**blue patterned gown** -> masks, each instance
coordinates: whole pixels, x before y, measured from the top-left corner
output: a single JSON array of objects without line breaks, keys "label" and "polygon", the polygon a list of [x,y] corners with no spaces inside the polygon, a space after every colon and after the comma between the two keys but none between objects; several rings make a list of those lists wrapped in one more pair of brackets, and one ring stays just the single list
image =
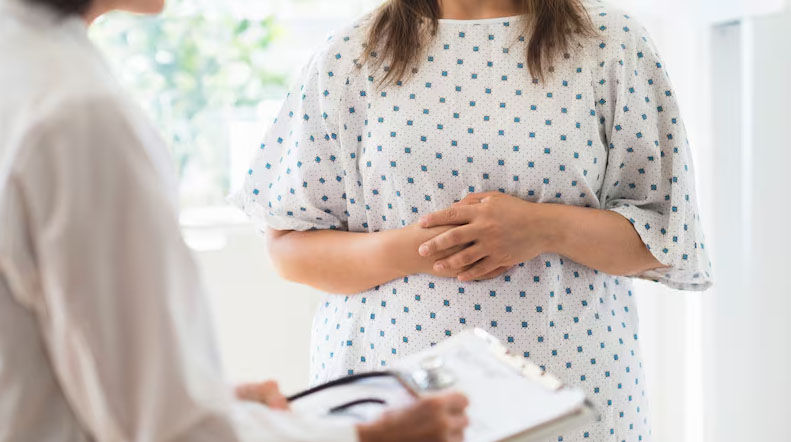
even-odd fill
[{"label": "blue patterned gown", "polygon": [[[400,228],[417,221],[420,216],[445,208],[471,192],[500,191],[537,203],[558,203],[617,211],[631,222],[649,249],[668,268],[639,275],[679,289],[700,290],[710,286],[710,266],[699,221],[690,151],[676,99],[660,58],[642,26],[631,17],[598,2],[587,6],[599,35],[557,58],[545,83],[533,79],[526,66],[522,17],[472,21],[443,20],[410,79],[381,89],[375,82],[383,73],[357,67],[365,34],[365,20],[336,34],[316,52],[262,143],[238,202],[260,224],[283,230],[333,229],[366,232]],[[312,382],[321,382],[350,373],[385,368],[390,361],[426,347],[466,328],[481,327],[500,338],[513,350],[587,392],[602,410],[602,421],[557,437],[554,441],[650,441],[645,383],[638,343],[638,324],[631,279],[602,273],[558,255],[546,254],[521,264],[494,280],[468,283],[421,274],[395,280],[354,296],[326,295],[315,318],[312,345]]]}]

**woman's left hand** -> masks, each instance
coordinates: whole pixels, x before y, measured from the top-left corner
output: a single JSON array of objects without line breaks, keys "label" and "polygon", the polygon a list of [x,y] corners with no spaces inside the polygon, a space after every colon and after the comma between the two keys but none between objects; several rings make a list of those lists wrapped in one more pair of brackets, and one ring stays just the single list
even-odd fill
[{"label": "woman's left hand", "polygon": [[437,255],[443,251],[457,246],[469,244],[467,248],[451,256],[438,260],[435,264],[435,271],[446,271],[473,266],[459,274],[458,279],[464,281],[487,279],[488,275],[502,273],[497,270],[510,268],[522,262],[526,262],[547,251],[552,223],[548,213],[549,205],[533,203],[500,192],[472,193],[450,208],[422,217],[419,224],[425,228],[452,225],[458,226],[422,244],[419,249],[419,255],[426,257]]}]

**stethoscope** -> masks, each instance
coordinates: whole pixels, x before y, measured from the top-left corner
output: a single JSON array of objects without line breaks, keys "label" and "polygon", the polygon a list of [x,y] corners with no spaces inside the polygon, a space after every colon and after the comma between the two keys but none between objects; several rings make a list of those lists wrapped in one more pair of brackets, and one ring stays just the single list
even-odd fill
[{"label": "stethoscope", "polygon": [[[444,360],[438,356],[432,356],[421,361],[419,369],[407,374],[395,371],[375,371],[351,375],[316,386],[287,398],[289,402],[295,401],[310,395],[339,386],[347,385],[364,380],[379,378],[394,378],[414,396],[418,396],[418,392],[429,392],[443,390],[455,384],[456,378],[452,371],[446,367]],[[358,399],[329,408],[329,414],[336,414],[345,412],[354,407],[365,404],[388,405],[385,399],[371,397]]]}]

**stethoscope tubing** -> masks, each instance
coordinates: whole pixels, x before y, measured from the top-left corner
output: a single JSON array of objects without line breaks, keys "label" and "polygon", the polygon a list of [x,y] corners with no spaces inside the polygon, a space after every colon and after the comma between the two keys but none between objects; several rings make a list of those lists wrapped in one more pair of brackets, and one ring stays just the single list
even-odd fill
[{"label": "stethoscope tubing", "polygon": [[352,383],[362,380],[373,378],[392,377],[400,380],[399,375],[394,372],[388,371],[375,371],[373,372],[369,372],[351,375],[321,384],[291,396],[287,397],[287,401],[291,402],[324,390]]}]

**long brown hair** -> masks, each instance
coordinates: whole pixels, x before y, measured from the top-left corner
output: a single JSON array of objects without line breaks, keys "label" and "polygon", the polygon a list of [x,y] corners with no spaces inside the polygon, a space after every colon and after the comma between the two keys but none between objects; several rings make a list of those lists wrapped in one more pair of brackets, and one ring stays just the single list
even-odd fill
[{"label": "long brown hair", "polygon": [[[370,24],[364,53],[362,57],[363,64],[370,63],[377,69],[384,66],[386,71],[384,76],[380,79],[382,86],[405,78],[411,66],[415,65],[422,49],[436,33],[441,12],[439,0],[389,0],[376,11]],[[575,36],[594,36],[595,31],[587,11],[580,0],[514,0],[520,7],[520,11],[527,17],[525,33],[530,36],[527,46],[527,64],[532,76],[543,81],[555,57],[568,51]]]}]

